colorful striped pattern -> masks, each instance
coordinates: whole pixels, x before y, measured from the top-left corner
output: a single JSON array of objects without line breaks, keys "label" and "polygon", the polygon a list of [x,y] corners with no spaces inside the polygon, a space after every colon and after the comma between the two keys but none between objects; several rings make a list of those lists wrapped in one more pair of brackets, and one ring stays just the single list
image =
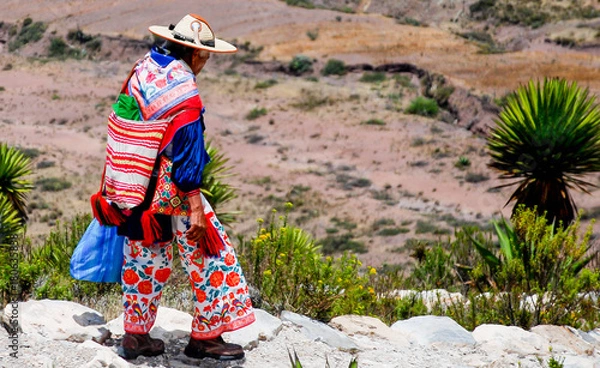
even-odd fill
[{"label": "colorful striped pattern", "polygon": [[142,203],[144,199],[162,139],[170,120],[137,121],[122,119],[113,112],[109,115],[108,127],[107,154],[104,186],[107,199],[115,203],[121,208],[130,209]]}]

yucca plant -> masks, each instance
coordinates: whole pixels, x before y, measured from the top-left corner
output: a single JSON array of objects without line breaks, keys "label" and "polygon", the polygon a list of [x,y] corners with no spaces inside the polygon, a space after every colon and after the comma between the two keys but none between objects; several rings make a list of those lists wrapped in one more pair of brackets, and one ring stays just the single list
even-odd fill
[{"label": "yucca plant", "polygon": [[229,159],[225,157],[223,153],[221,153],[208,141],[206,145],[206,149],[211,159],[211,160],[204,168],[201,189],[222,223],[227,224],[234,222],[237,212],[229,211],[220,211],[221,207],[228,202],[237,197],[235,188],[222,181],[230,175],[231,167],[227,165]]},{"label": "yucca plant", "polygon": [[480,240],[469,235],[473,244],[489,270],[487,280],[493,288],[504,291],[512,289],[511,283],[520,284],[524,291],[529,292],[536,290],[552,290],[561,282],[565,282],[568,278],[577,277],[593,258],[596,252],[591,252],[590,238],[592,234],[591,224],[581,238],[579,228],[579,217],[567,228],[559,227],[554,223],[548,223],[546,217],[537,215],[535,208],[527,208],[520,206],[513,217],[512,224],[506,220],[494,221],[493,224],[498,241],[498,250],[494,249]]},{"label": "yucca plant", "polygon": [[25,156],[21,151],[4,143],[0,145],[0,199],[6,198],[11,205],[18,213],[22,220],[26,220],[26,194],[33,188],[32,181],[22,178],[31,173],[30,159]]},{"label": "yucca plant", "polygon": [[516,179],[516,181],[499,187],[519,185],[506,203],[516,200],[513,213],[520,204],[530,208],[537,207],[539,214],[546,213],[549,220],[562,221],[563,226],[567,226],[575,217],[576,207],[568,190],[574,187],[589,194],[588,188],[596,186],[579,178],[593,172],[600,171],[600,109],[587,89],[580,88],[577,83],[555,78],[537,82],[531,81],[508,96],[506,104],[488,138],[488,145],[492,160],[489,166],[502,172],[500,179]]}]

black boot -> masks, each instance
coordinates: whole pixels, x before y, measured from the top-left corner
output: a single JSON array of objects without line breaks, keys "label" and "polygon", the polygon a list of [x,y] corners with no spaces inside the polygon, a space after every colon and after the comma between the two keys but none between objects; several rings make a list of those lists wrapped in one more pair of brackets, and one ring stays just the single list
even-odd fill
[{"label": "black boot", "polygon": [[219,337],[208,340],[199,340],[191,338],[183,353],[189,357],[202,359],[207,357],[219,360],[232,360],[241,359],[245,356],[243,348],[239,345],[225,342],[220,335]]},{"label": "black boot", "polygon": [[163,340],[151,338],[149,334],[134,334],[126,333],[121,343],[122,351],[122,357],[125,359],[136,359],[139,355],[148,356],[155,356],[163,354],[165,349]]}]

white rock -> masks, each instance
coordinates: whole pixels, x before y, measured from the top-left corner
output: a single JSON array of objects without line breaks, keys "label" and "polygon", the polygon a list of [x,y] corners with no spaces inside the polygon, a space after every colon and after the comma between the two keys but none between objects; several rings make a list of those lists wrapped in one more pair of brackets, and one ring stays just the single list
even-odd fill
[{"label": "white rock", "polygon": [[337,330],[321,322],[313,320],[307,317],[288,311],[283,311],[280,318],[284,321],[288,321],[300,327],[301,332],[307,337],[312,340],[321,341],[333,347],[346,350],[358,349],[358,346],[351,339]]},{"label": "white rock", "polygon": [[182,338],[189,337],[193,318],[189,313],[183,312],[176,309],[165,307],[159,307],[156,320],[153,327],[149,333],[152,337],[161,339],[165,341]]},{"label": "white rock", "polygon": [[600,328],[597,328],[588,332],[587,333],[587,337],[594,340],[597,348],[600,349]]},{"label": "white rock", "polygon": [[276,337],[282,328],[282,321],[278,318],[273,316],[261,309],[254,309],[256,321],[250,325],[238,330],[232,332],[224,333],[223,338],[229,342],[241,345],[244,349],[249,350],[258,346],[259,341],[269,341]]},{"label": "white rock", "polygon": [[88,349],[95,350],[96,354],[94,358],[83,367],[86,368],[101,368],[105,367],[118,368],[129,368],[130,366],[128,362],[122,358],[115,352],[109,348],[98,344],[90,340],[88,340],[81,344],[76,348],[79,350],[84,349]]},{"label": "white rock", "polygon": [[428,290],[420,292],[419,295],[421,299],[427,308],[430,313],[436,305],[440,305],[444,310],[448,307],[456,304],[460,304],[464,303],[464,296],[460,293],[451,293],[443,289],[436,289],[432,290]]},{"label": "white rock", "polygon": [[[110,321],[105,325],[108,330],[110,330],[111,333],[116,336],[121,336],[125,334],[123,323],[123,317],[124,317],[123,313],[114,319]],[[160,306],[159,309],[161,308]]]},{"label": "white rock", "polygon": [[429,316],[419,316],[394,323],[391,328],[407,337],[409,341],[413,341],[426,346],[434,344],[467,345],[475,345],[476,342],[471,334],[465,329],[449,317]]},{"label": "white rock", "polygon": [[[600,368],[600,360],[598,357],[594,358],[595,357],[575,356],[565,356],[563,357],[555,357],[559,362],[562,360],[564,368]],[[561,359],[564,358],[564,360]]]},{"label": "white rock", "polygon": [[[30,334],[38,334],[50,339],[59,340],[69,340],[79,342],[101,336],[105,321],[100,313],[92,309],[73,302],[66,301],[43,299],[45,300],[30,300],[26,302],[18,302],[19,327],[22,332]],[[4,319],[9,318],[13,309],[10,304],[6,306],[4,313]]]},{"label": "white rock", "polygon": [[410,343],[406,337],[394,331],[380,320],[374,317],[353,315],[345,315],[343,316],[335,317],[330,321],[329,325],[341,331],[350,336],[357,335],[362,335],[372,337],[377,337],[388,340],[396,345],[400,347],[406,347],[410,346]]},{"label": "white rock", "polygon": [[[174,339],[189,337],[191,330],[191,326],[193,318],[190,314],[172,308],[164,307],[159,307],[154,325],[149,334],[154,338],[162,339],[166,341]],[[106,324],[106,328],[110,330],[113,335],[120,336],[124,335],[125,333],[123,325],[123,313],[116,318],[110,321]]]},{"label": "white rock", "polygon": [[472,335],[482,349],[493,354],[502,354],[502,352],[513,353],[524,355],[532,355],[530,354],[544,355],[549,353],[550,344],[548,340],[537,334],[523,330],[524,329],[514,326],[508,326],[486,324],[478,326],[473,332]]},{"label": "white rock", "polygon": [[548,340],[552,348],[552,353],[561,354],[588,355],[593,353],[594,349],[593,345],[581,338],[581,335],[577,333],[577,330],[567,328],[562,326],[544,325],[539,325],[531,328],[531,332],[535,333]]}]

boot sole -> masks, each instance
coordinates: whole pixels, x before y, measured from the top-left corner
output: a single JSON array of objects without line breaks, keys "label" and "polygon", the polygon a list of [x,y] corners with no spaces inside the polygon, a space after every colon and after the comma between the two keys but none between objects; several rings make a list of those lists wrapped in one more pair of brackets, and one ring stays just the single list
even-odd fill
[{"label": "boot sole", "polygon": [[187,357],[199,359],[210,358],[217,360],[222,361],[238,360],[244,358],[245,353],[241,353],[236,355],[221,355],[195,350],[185,348],[184,353]]},{"label": "boot sole", "polygon": [[133,360],[137,358],[139,356],[143,356],[150,357],[162,355],[165,351],[155,352],[150,351],[148,352],[141,351],[143,352],[141,352],[121,347],[121,348],[118,355],[127,360]]}]

